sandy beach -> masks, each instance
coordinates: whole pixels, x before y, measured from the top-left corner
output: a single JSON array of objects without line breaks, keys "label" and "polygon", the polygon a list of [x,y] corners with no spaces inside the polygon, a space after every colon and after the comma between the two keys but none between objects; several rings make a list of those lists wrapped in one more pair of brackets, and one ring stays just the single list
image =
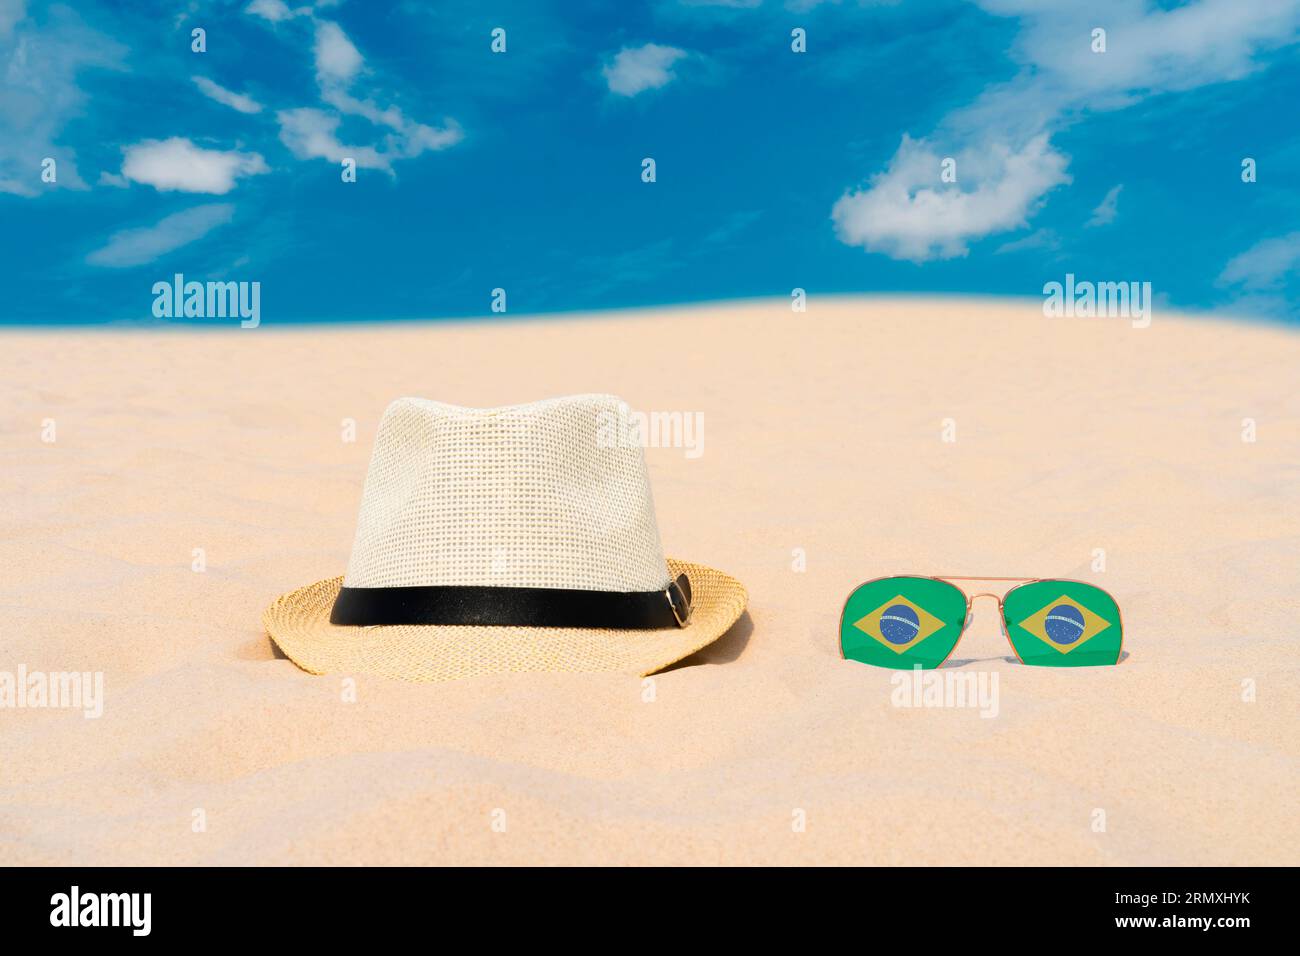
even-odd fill
[{"label": "sandy beach", "polygon": [[[102,716],[46,707],[0,708],[0,861],[16,864],[1170,864],[1300,864],[1300,719],[1296,558],[1300,550],[1300,334],[1281,328],[1158,314],[1146,330],[1121,319],[1046,319],[1034,300],[813,298],[802,315],[780,300],[573,317],[425,324],[205,330],[0,330],[0,671],[103,673]],[[357,676],[353,701],[339,676],[309,676],[277,652],[259,621],[276,595],[344,572],[378,416],[399,395],[488,407],[586,391],[618,393],[636,409],[703,414],[703,454],[653,447],[646,452],[666,553],[735,574],[749,590],[749,611],[725,638],[645,684],[636,675],[506,675],[427,685]],[[843,599],[859,581],[894,572],[1052,576],[1090,580],[1113,592],[1124,612],[1125,658],[1118,667],[1038,669],[1016,664],[987,597],[946,668],[998,676],[997,710],[895,707],[891,672],[839,659],[838,622]]]}]

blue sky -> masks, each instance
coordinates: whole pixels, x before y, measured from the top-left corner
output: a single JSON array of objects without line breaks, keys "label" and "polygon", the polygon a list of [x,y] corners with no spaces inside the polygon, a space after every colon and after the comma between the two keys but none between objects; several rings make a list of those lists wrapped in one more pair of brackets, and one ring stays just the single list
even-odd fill
[{"label": "blue sky", "polygon": [[[1072,272],[1083,280],[1151,282],[1158,306],[1300,320],[1300,133],[1293,118],[1300,98],[1300,1],[978,0],[881,3],[658,2],[636,3],[131,2],[62,4],[0,0],[0,323],[151,322],[152,284],[182,271],[187,279],[260,281],[263,323],[486,315],[494,288],[505,288],[510,313],[568,311],[761,296],[916,292],[1041,296],[1042,285]],[[341,181],[341,158],[357,161],[356,183]],[[792,52],[792,29],[805,29],[807,53]],[[1245,157],[1257,162],[1257,182],[1241,181]],[[643,158],[656,160],[656,182],[642,182]],[[492,52],[492,30],[505,29],[506,52]],[[206,30],[206,52],[191,50],[193,29]],[[955,159],[956,182],[940,178],[945,158]],[[1096,27],[1105,28],[1106,52],[1092,51]],[[44,160],[54,159],[55,182],[43,181]]]}]

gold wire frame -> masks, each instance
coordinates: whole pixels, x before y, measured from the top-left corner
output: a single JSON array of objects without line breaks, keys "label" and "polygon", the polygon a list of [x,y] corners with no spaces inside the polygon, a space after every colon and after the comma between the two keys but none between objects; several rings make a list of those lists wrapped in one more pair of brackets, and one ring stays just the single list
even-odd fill
[{"label": "gold wire frame", "polygon": [[[970,624],[972,607],[974,598],[985,596],[998,598],[998,619],[1004,636],[1020,664],[1026,666],[1047,666],[1043,665],[1026,665],[1010,637],[1005,616],[1004,603],[1007,596],[1019,588],[1029,584],[1051,581],[1083,584],[1105,593],[1114,603],[1120,629],[1120,644],[1115,665],[1123,661],[1124,628],[1120,604],[1109,591],[1092,582],[1078,579],[956,575],[937,575],[910,573],[895,573],[866,580],[854,587],[846,598],[841,613],[837,643],[841,659],[846,660],[843,648],[844,617],[849,599],[861,588],[876,582],[896,578],[915,578],[939,581],[954,586],[966,599],[966,610],[958,637],[946,656],[933,669],[941,668],[955,651]],[[1000,595],[985,591],[969,594],[954,581],[966,581],[987,582],[991,581],[1018,582],[1016,586],[1008,589]]]}]

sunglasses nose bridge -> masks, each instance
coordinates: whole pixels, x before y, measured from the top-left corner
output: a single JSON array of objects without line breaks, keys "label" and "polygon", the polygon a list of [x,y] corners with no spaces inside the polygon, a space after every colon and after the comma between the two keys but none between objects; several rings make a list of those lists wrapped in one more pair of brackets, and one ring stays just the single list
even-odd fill
[{"label": "sunglasses nose bridge", "polygon": [[978,592],[968,596],[966,603],[966,619],[963,628],[963,632],[969,628],[972,620],[972,610],[975,599],[982,597],[988,597],[993,599],[998,603],[999,614],[1001,613],[1002,605],[1002,596],[996,593],[988,592]]}]

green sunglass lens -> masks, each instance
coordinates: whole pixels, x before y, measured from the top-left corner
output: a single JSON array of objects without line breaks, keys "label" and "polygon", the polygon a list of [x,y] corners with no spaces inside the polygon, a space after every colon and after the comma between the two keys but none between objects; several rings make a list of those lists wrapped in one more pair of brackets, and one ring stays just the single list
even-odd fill
[{"label": "green sunglass lens", "polygon": [[960,637],[966,614],[966,598],[953,584],[929,578],[900,576],[867,582],[853,591],[845,603],[840,626],[841,650],[845,658],[886,668],[911,669],[918,666],[927,669],[938,667],[948,656]]},{"label": "green sunglass lens", "polygon": [[1108,592],[1089,584],[1059,580],[1045,580],[1019,586],[1008,592],[1003,601],[1003,613],[1009,638],[1018,656],[1025,664],[1040,666],[1077,666],[1112,665],[1118,662],[1122,641],[1122,627],[1119,609]]}]

